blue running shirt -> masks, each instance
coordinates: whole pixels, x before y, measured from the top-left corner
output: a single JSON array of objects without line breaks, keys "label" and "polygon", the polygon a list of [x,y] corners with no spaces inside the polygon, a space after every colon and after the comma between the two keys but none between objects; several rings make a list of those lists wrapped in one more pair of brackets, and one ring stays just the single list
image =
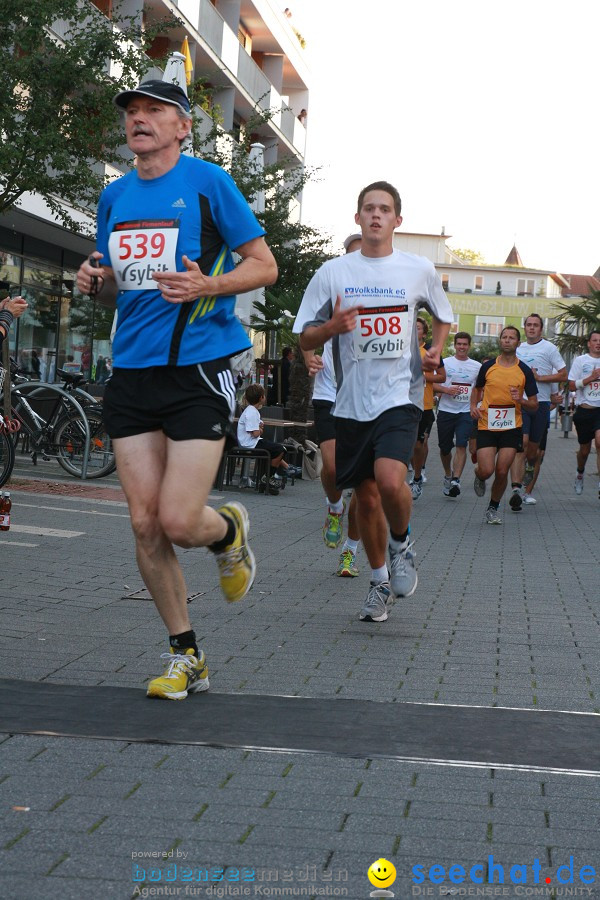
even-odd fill
[{"label": "blue running shirt", "polygon": [[235,313],[235,296],[201,297],[189,303],[174,304],[164,300],[151,276],[153,271],[185,271],[181,256],[195,260],[205,275],[223,274],[235,268],[231,250],[265,233],[231,177],[218,166],[183,154],[174,168],[156,179],[142,180],[134,171],[111,183],[102,193],[98,206],[97,247],[114,272],[119,290],[117,299],[118,323],[113,345],[113,365],[122,368],[143,368],[159,365],[190,365],[237,354],[251,345]]}]

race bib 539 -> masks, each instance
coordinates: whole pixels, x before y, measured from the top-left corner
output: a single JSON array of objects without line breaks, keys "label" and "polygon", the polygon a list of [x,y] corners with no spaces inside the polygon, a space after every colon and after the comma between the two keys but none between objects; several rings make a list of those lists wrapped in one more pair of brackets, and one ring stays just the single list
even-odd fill
[{"label": "race bib 539", "polygon": [[179,224],[178,219],[163,219],[159,220],[136,220],[117,224],[109,237],[109,253],[117,285],[120,290],[136,290],[157,289],[157,284],[151,276],[155,272],[176,271],[176,252]]},{"label": "race bib 539", "polygon": [[357,311],[358,322],[353,335],[354,349],[358,359],[387,359],[400,357],[409,351],[408,305],[395,305],[379,307],[362,307]]}]

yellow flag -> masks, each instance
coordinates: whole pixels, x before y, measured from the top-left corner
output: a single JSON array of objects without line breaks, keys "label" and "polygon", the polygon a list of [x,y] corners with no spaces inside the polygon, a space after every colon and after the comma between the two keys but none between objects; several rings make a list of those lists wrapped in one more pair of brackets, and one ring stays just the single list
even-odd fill
[{"label": "yellow flag", "polygon": [[185,56],[184,66],[186,78],[186,84],[188,85],[191,83],[192,79],[193,66],[187,37],[185,37],[182,44],[180,52]]}]

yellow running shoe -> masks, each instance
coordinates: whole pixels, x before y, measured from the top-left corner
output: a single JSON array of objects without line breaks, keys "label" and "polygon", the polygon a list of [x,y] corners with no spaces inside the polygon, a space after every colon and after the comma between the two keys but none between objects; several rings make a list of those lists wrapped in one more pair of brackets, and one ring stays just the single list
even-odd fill
[{"label": "yellow running shoe", "polygon": [[165,673],[149,682],[147,690],[147,697],[161,698],[173,700],[184,700],[189,693],[208,691],[209,685],[208,671],[203,650],[199,652],[199,658],[195,654],[192,647],[180,652],[171,647],[170,652],[161,654],[161,658],[170,660]]},{"label": "yellow running shoe", "polygon": [[359,570],[356,564],[356,554],[349,548],[342,551],[338,568],[336,574],[341,577],[355,577],[359,575]]},{"label": "yellow running shoe", "polygon": [[342,541],[343,537],[343,519],[346,509],[346,505],[344,500],[342,512],[338,514],[333,513],[328,506],[327,516],[323,528],[323,536],[325,545],[329,548],[334,549],[338,547]]},{"label": "yellow running shoe", "polygon": [[248,544],[249,520],[247,511],[243,505],[237,502],[231,502],[221,507],[216,511],[233,521],[236,527],[236,534],[231,544],[221,551],[214,553],[220,572],[220,584],[226,600],[231,603],[243,599],[252,586],[256,572],[255,558]]}]

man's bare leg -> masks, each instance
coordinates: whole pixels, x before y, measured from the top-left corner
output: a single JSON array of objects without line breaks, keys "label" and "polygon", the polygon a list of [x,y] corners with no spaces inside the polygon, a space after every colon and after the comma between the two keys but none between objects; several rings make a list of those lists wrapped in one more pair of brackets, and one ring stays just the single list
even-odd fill
[{"label": "man's bare leg", "polygon": [[177,442],[170,441],[160,430],[114,440],[118,473],[130,510],[132,527],[136,541],[136,556],[141,575],[170,634],[180,634],[190,629],[185,581],[172,544],[186,547],[207,546],[223,539],[228,531],[224,517],[205,505],[222,456],[223,441],[208,441],[196,440]]},{"label": "man's bare leg", "polygon": [[455,449],[454,458],[452,466],[452,473],[455,478],[460,478],[464,469],[466,462],[466,447],[457,446]]},{"label": "man's bare leg", "polygon": [[497,456],[495,470],[495,476],[491,490],[491,497],[492,501],[499,504],[505,491],[508,479],[508,475],[516,453],[514,449],[506,447],[500,449]]}]

